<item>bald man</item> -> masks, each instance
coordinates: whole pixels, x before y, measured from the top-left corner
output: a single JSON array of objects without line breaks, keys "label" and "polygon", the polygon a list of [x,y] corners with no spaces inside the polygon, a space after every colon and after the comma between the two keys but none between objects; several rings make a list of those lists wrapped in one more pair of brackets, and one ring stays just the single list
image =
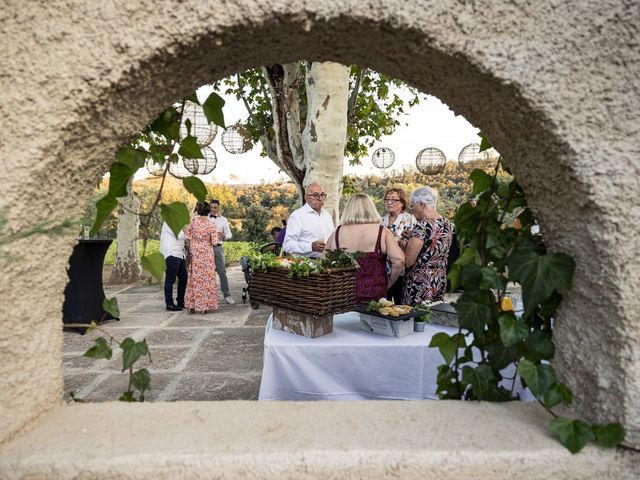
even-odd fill
[{"label": "bald man", "polygon": [[317,258],[325,250],[325,242],[334,230],[334,225],[332,217],[323,207],[326,197],[322,184],[315,182],[308,185],[305,189],[305,204],[291,214],[287,223],[286,233],[282,250],[292,254]]}]

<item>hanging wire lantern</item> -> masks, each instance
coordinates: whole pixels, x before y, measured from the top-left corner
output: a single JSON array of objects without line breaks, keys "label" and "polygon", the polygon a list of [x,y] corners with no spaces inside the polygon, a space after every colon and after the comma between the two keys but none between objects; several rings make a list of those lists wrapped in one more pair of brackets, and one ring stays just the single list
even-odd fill
[{"label": "hanging wire lantern", "polygon": [[390,149],[385,147],[381,147],[374,151],[372,155],[372,162],[377,168],[384,169],[388,168],[394,164],[395,160],[395,156],[394,152]]},{"label": "hanging wire lantern", "polygon": [[480,144],[473,143],[464,147],[460,152],[458,157],[458,161],[460,168],[466,171],[470,171],[477,168],[486,168],[489,159],[486,151],[480,151]]},{"label": "hanging wire lantern", "polygon": [[226,151],[232,154],[242,154],[252,149],[252,144],[251,135],[247,127],[239,123],[229,127],[222,133],[221,142]]},{"label": "hanging wire lantern", "polygon": [[187,101],[185,103],[179,133],[180,139],[186,138],[188,134],[187,125],[187,119],[191,122],[190,134],[195,137],[198,145],[202,147],[211,144],[215,138],[218,130],[217,125],[209,122],[201,106],[195,103]]},{"label": "hanging wire lantern", "polygon": [[190,159],[184,158],[183,161],[184,166],[192,175],[206,175],[212,172],[217,167],[217,157],[215,151],[210,147],[203,147],[201,150],[204,158],[200,159]]},{"label": "hanging wire lantern", "polygon": [[416,158],[416,168],[422,173],[428,175],[434,175],[442,173],[445,169],[446,165],[446,156],[442,151],[434,147],[427,147],[419,152]]},{"label": "hanging wire lantern", "polygon": [[146,161],[146,168],[149,173],[153,176],[161,177],[164,173],[166,165],[162,165],[156,162],[155,162],[153,158],[148,158]]},{"label": "hanging wire lantern", "polygon": [[[171,162],[169,168],[169,173],[174,177],[179,179],[183,179],[188,177],[192,175],[190,171],[186,168],[184,162],[182,158],[178,158],[177,162]],[[199,159],[189,159],[190,161],[199,162]]]}]

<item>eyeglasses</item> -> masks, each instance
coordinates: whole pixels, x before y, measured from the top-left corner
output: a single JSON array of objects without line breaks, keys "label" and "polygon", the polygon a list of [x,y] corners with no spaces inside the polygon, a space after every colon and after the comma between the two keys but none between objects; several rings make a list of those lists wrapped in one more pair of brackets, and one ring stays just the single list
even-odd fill
[{"label": "eyeglasses", "polygon": [[320,199],[324,199],[327,197],[326,193],[310,193],[305,195],[311,197],[316,200]]},{"label": "eyeglasses", "polygon": [[389,203],[395,203],[401,201],[400,199],[396,198],[386,198],[385,197],[384,202]]}]

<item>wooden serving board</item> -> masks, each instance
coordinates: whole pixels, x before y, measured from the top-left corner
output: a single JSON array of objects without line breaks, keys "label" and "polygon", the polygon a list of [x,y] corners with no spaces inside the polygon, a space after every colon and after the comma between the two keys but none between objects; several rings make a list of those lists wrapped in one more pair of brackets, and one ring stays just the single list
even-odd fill
[{"label": "wooden serving board", "polygon": [[383,315],[375,311],[368,311],[368,303],[359,303],[354,306],[354,311],[386,319],[393,320],[404,320],[420,316],[426,312],[424,310],[414,309],[407,314],[401,315],[396,317],[387,315]]}]

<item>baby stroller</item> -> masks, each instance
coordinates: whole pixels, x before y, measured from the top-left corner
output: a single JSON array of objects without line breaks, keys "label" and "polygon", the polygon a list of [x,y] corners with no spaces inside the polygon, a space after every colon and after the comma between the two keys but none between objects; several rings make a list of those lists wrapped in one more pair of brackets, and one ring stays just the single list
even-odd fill
[{"label": "baby stroller", "polygon": [[[244,276],[247,286],[242,289],[242,303],[245,304],[248,298],[252,309],[258,309],[260,305],[258,302],[251,301],[249,297],[249,288],[251,281],[251,271],[252,273],[249,257],[243,255],[240,259],[240,263]],[[271,242],[261,246],[257,249],[261,253],[268,251],[275,251],[279,253],[280,244],[276,244],[275,242]]]}]

